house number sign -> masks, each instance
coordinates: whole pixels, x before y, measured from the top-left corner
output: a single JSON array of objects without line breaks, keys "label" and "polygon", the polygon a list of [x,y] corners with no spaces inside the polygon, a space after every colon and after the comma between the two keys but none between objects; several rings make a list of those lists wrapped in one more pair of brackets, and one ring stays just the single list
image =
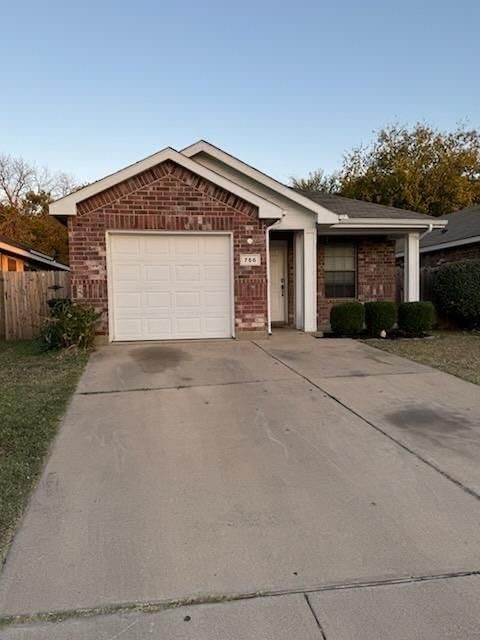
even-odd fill
[{"label": "house number sign", "polygon": [[260,266],[261,262],[261,255],[259,254],[240,254],[240,266]]}]

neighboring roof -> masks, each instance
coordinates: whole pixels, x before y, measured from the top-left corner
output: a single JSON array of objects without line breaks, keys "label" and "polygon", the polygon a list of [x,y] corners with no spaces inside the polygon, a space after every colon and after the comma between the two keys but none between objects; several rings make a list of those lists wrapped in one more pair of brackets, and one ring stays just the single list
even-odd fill
[{"label": "neighboring roof", "polygon": [[181,150],[181,154],[193,159],[198,154],[204,153],[218,160],[239,172],[252,179],[301,206],[317,214],[317,222],[320,224],[326,224],[339,222],[333,211],[298,191],[293,190],[282,183],[247,163],[224,151],[218,147],[204,140],[200,140],[195,143]]},{"label": "neighboring roof", "polygon": [[50,256],[34,249],[33,247],[10,239],[0,234],[0,252],[4,251],[25,258],[29,261],[41,264],[47,264],[51,267],[61,270],[69,270],[68,266],[55,260]]},{"label": "neighboring roof", "polygon": [[300,193],[336,213],[351,218],[366,218],[371,219],[375,218],[386,219],[424,220],[430,222],[436,222],[436,219],[430,216],[412,211],[344,197],[324,192],[309,192],[304,190],[294,189],[293,190]]},{"label": "neighboring roof", "polygon": [[158,152],[101,179],[75,191],[70,194],[51,203],[49,207],[49,215],[62,216],[76,216],[76,207],[78,203],[141,173],[163,162],[170,160],[258,207],[260,218],[275,219],[282,219],[282,210],[279,206],[265,198],[248,190],[217,173],[197,163],[193,160],[168,147]]},{"label": "neighboring roof", "polygon": [[448,226],[445,231],[436,230],[424,237],[421,242],[421,249],[425,252],[432,251],[443,248],[443,246],[455,246],[459,244],[468,244],[480,242],[480,204],[455,212],[451,213],[446,216],[448,222]]}]

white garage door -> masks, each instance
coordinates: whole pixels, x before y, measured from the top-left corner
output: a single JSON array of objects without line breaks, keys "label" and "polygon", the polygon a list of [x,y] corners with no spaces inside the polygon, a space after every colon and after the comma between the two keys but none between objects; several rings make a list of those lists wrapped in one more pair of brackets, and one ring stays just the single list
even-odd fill
[{"label": "white garage door", "polygon": [[110,234],[110,269],[109,274],[113,340],[147,340],[232,337],[231,255],[229,235],[177,234],[140,234]]}]

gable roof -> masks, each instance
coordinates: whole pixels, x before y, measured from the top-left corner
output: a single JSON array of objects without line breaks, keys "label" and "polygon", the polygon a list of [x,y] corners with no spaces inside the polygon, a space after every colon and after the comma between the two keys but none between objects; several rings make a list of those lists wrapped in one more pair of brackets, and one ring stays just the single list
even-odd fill
[{"label": "gable roof", "polygon": [[423,238],[421,242],[421,249],[426,252],[441,248],[445,245],[452,243],[471,244],[469,243],[480,242],[480,204],[478,204],[459,211],[451,213],[447,215],[448,225],[444,231],[438,230],[434,231]]},{"label": "gable roof", "polygon": [[5,236],[0,235],[0,253],[5,252],[25,259],[30,262],[34,262],[40,264],[47,264],[51,267],[61,270],[69,270],[68,266],[55,260],[50,256],[42,252],[36,250],[31,246],[12,240]]},{"label": "gable roof", "polygon": [[383,219],[422,220],[428,222],[433,222],[436,220],[430,216],[412,211],[344,197],[324,192],[311,192],[303,190],[293,189],[296,191],[342,216],[347,216],[350,218],[366,218],[371,219],[376,218]]},{"label": "gable roof", "polygon": [[182,155],[192,158],[201,153],[204,153],[218,160],[232,168],[255,180],[266,187],[307,209],[317,214],[317,222],[320,224],[337,223],[338,219],[334,212],[321,204],[307,197],[302,192],[297,192],[270,176],[210,143],[204,140],[200,140],[195,143],[185,148],[181,151]]},{"label": "gable roof", "polygon": [[78,203],[95,195],[165,161],[170,160],[258,207],[260,218],[277,219],[282,218],[282,208],[265,198],[256,194],[192,160],[169,147],[168,147],[158,152],[73,192],[51,203],[49,207],[49,215],[62,216],[76,216],[76,207]]}]

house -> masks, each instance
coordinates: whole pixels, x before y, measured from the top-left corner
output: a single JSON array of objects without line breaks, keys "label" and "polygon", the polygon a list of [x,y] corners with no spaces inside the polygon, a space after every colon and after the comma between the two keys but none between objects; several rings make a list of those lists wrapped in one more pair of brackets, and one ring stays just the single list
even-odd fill
[{"label": "house", "polygon": [[420,256],[421,268],[434,268],[446,263],[474,259],[480,259],[480,205],[476,205],[450,214],[446,218],[449,224],[446,228],[433,231],[420,240]]},{"label": "house", "polygon": [[61,270],[68,271],[70,267],[55,260],[51,257],[27,245],[11,240],[4,236],[0,235],[0,272],[4,271],[15,272],[32,271]]},{"label": "house", "polygon": [[50,212],[68,225],[73,299],[91,303],[102,313],[98,331],[112,341],[237,337],[254,331],[269,332],[279,324],[310,332],[327,326],[331,305],[348,299],[369,300],[393,300],[395,296],[395,239],[406,238],[406,300],[419,299],[419,236],[431,227],[441,229],[447,223],[421,214],[318,193],[302,193],[292,189],[207,142],[201,140],[179,152],[169,147],[50,204]]}]

